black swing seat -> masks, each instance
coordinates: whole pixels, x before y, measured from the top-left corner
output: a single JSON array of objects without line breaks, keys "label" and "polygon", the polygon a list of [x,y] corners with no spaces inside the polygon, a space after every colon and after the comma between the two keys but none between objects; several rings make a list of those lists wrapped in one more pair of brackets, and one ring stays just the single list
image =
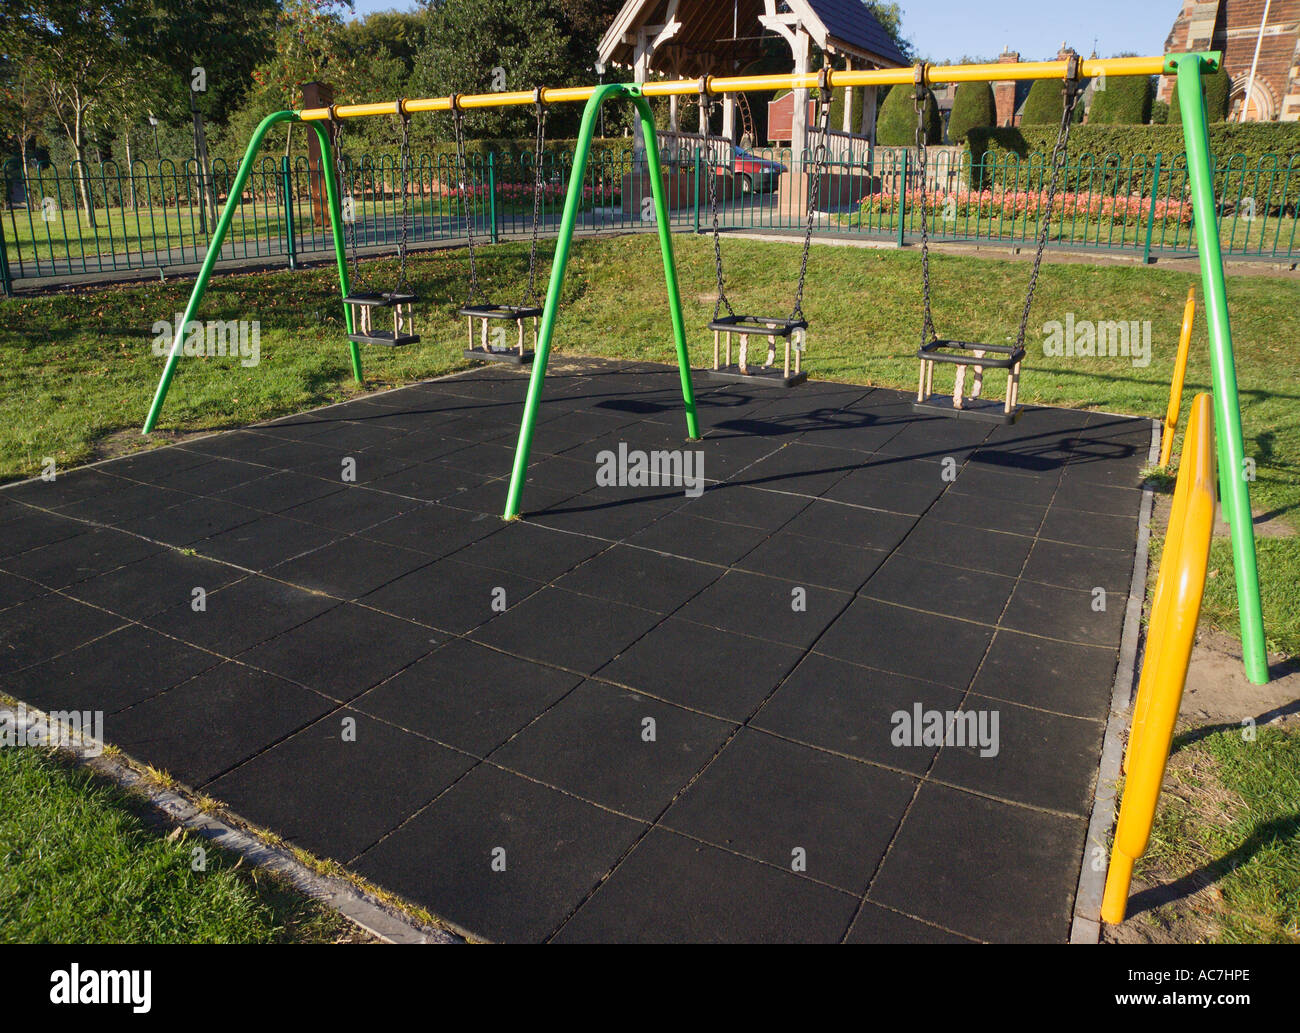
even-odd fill
[{"label": "black swing seat", "polygon": [[545,310],[541,307],[510,305],[497,305],[486,303],[465,306],[458,310],[459,316],[493,320],[521,321],[530,318],[540,318]]},{"label": "black swing seat", "polygon": [[766,336],[789,337],[797,330],[808,328],[808,323],[801,319],[791,319],[787,317],[769,318],[747,315],[735,315],[716,318],[707,325],[709,330]]},{"label": "black swing seat", "polygon": [[[399,304],[404,305],[413,304],[418,300],[416,295],[403,292],[363,292],[347,295],[344,299],[344,304],[374,308],[391,308]],[[373,330],[368,334],[355,333],[348,335],[348,341],[360,344],[387,347],[401,347],[420,342],[419,334],[399,334],[386,330]]]},{"label": "black swing seat", "polygon": [[[1011,369],[1025,358],[1026,353],[1023,347],[937,339],[918,347],[917,358],[954,364],[977,365],[987,368],[1000,368]],[[980,349],[986,353],[981,359],[964,353]]]}]

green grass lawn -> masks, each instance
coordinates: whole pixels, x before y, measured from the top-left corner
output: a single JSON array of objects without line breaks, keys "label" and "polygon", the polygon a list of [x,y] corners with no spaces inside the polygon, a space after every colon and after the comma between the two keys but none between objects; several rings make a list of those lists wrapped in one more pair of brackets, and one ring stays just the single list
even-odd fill
[{"label": "green grass lawn", "polygon": [[1136,877],[1159,885],[1180,881],[1194,889],[1214,883],[1204,899],[1189,906],[1164,905],[1151,917],[1172,929],[1176,938],[1220,942],[1300,942],[1300,776],[1300,733],[1261,727],[1252,743],[1238,730],[1221,731],[1204,738],[1180,737],[1176,741],[1148,852],[1137,864]]},{"label": "green grass lawn", "polygon": [[[172,835],[145,820],[142,802],[88,771],[43,750],[21,747],[0,747],[0,782],[5,804],[0,810],[0,943],[210,943],[331,942],[360,938],[357,930],[337,913],[295,892],[276,879],[190,835]],[[206,871],[194,871],[195,849],[206,849]]]},{"label": "green grass lawn", "polygon": [[[87,289],[0,301],[0,477],[31,476],[49,456],[65,467],[89,459],[107,447],[134,446],[163,361],[150,353],[152,323],[184,309],[190,282]],[[1045,264],[1040,279],[1020,397],[1027,402],[1154,416],[1163,415],[1186,290],[1200,278],[1156,267]],[[333,270],[325,264],[311,269],[218,277],[199,311],[202,318],[261,320],[262,364],[250,369],[226,359],[183,359],[159,425],[161,431],[229,427],[347,397],[358,389],[351,380]],[[915,345],[920,327],[919,255],[914,252],[817,245],[812,250],[804,308],[811,322],[807,368],[817,378],[911,389],[916,377]],[[1251,275],[1228,279],[1247,454],[1257,459],[1254,507],[1293,524],[1300,501],[1300,291],[1293,279]],[[673,361],[673,350],[656,239],[642,235],[582,240],[574,247],[554,347],[562,353]],[[464,324],[453,315],[467,288],[467,256],[460,250],[421,254],[411,260],[411,280],[423,300],[416,317],[421,344],[401,351],[366,350],[367,387],[392,385],[462,367]],[[938,254],[931,265],[938,332],[997,343],[1012,340],[1030,268],[1026,262]],[[792,244],[728,239],[723,242],[729,294],[740,309],[775,314],[789,312],[800,253]],[[1147,367],[1134,366],[1129,359],[1046,357],[1038,327],[1072,312],[1077,320],[1151,320],[1153,358]],[[1300,652],[1300,606],[1293,605],[1300,572],[1300,536],[1265,541],[1259,550],[1270,645],[1292,654]],[[703,329],[713,309],[712,242],[679,234],[674,240],[694,365],[711,362],[711,337]],[[518,300],[526,274],[527,243],[517,242],[479,249],[485,293],[497,300]],[[1235,621],[1230,564],[1216,545],[1219,576],[1210,583],[1206,614],[1231,632]],[[1204,311],[1197,314],[1186,394],[1210,389]],[[396,278],[394,260],[362,263],[362,285],[381,286]],[[541,261],[548,264],[555,242],[545,241]],[[990,373],[991,394],[1003,387]]]}]

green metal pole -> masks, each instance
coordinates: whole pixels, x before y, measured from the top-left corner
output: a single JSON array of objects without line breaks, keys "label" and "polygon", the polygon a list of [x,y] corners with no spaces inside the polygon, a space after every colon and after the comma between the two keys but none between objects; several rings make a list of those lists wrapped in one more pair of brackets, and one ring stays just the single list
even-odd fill
[{"label": "green metal pole", "polygon": [[700,214],[701,186],[701,179],[703,171],[702,153],[697,149],[695,157],[694,196],[694,231],[697,235],[701,230]]},{"label": "green metal pole", "polygon": [[488,173],[488,193],[491,243],[495,244],[499,242],[499,237],[495,188],[496,184],[495,171],[494,152],[489,152],[487,165]]},{"label": "green metal pole", "polygon": [[631,99],[637,105],[646,139],[646,159],[656,174],[652,178],[652,186],[685,404],[688,435],[693,439],[699,438],[698,426],[675,269],[663,185],[658,174],[658,151],[651,110],[637,87],[627,84],[606,84],[597,88],[586,104],[575,148],[569,181],[530,379],[504,514],[506,520],[518,519],[532,441],[559,304],[561,290],[582,197],[583,178],[589,161],[597,113],[605,99],[615,96]]},{"label": "green metal pole", "polygon": [[[268,131],[279,122],[298,120],[297,113],[288,110],[271,113],[261,122],[251,138],[243,160],[231,185],[226,203],[219,219],[169,354],[142,430],[143,435],[150,433],[155,427],[176,369],[186,328],[194,317],[222,248],[232,218],[238,207],[255,158]],[[332,155],[327,135],[319,122],[312,124],[320,141],[327,191],[333,224],[333,233],[340,278],[342,297],[348,293],[348,283],[338,195],[332,171]],[[361,380],[359,349],[350,341],[354,373]],[[352,331],[351,320],[345,310],[348,331]]]},{"label": "green metal pole", "polygon": [[[344,225],[342,217],[342,185],[336,178],[336,163],[325,122],[314,121],[310,123],[317,136],[326,190],[326,199],[330,210],[332,235],[340,287],[340,302],[348,335],[355,332],[352,308],[341,301],[350,293],[350,278],[347,261]],[[349,356],[356,383],[364,383],[359,344],[349,340]],[[353,219],[358,218],[355,203],[352,211]]]},{"label": "green metal pole", "polygon": [[1255,684],[1266,684],[1269,678],[1257,569],[1252,514],[1246,470],[1238,391],[1212,177],[1207,124],[1201,84],[1202,67],[1213,71],[1220,59],[1218,55],[1188,54],[1167,57],[1166,74],[1177,74],[1177,90],[1181,110],[1210,345],[1214,401],[1219,442],[1219,459],[1224,469],[1222,506],[1231,526],[1231,536],[1241,627],[1244,664],[1248,678]]},{"label": "green metal pole", "polygon": [[1152,243],[1154,220],[1157,206],[1159,181],[1160,177],[1162,154],[1158,153],[1154,163],[1151,188],[1151,194],[1145,238],[1143,258],[1143,264],[1150,264],[1150,256]]},{"label": "green metal pole", "polygon": [[905,244],[905,231],[907,196],[907,187],[909,152],[905,149],[902,153],[898,198],[898,214],[897,247],[902,248]]}]

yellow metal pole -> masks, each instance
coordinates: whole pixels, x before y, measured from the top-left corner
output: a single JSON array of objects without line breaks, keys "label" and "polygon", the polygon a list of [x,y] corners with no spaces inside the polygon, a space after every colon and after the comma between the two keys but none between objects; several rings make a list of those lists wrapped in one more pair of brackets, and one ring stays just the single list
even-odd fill
[{"label": "yellow metal pole", "polygon": [[1215,504],[1216,475],[1213,414],[1210,394],[1198,394],[1191,406],[1175,495],[1175,509],[1160,566],[1164,592],[1152,617],[1137,709],[1130,737],[1128,769],[1100,916],[1112,925],[1124,921],[1134,863],[1147,849],[1186,679],[1205,587]]},{"label": "yellow metal pole", "polygon": [[[1063,78],[1067,71],[1067,61],[925,66],[925,82],[934,84],[986,81],[1052,79]],[[392,114],[399,102],[406,113],[449,111],[453,105],[450,96],[306,109],[298,113],[303,121],[327,120],[333,116],[342,119]],[[708,93],[715,94],[818,87],[819,73],[721,77],[707,76]],[[1080,62],[1081,77],[1160,75],[1168,69],[1169,57],[1162,56],[1096,59]],[[910,68],[829,71],[828,84],[832,87],[914,84],[914,69]],[[456,104],[464,109],[530,105],[537,101],[533,90],[456,96]],[[646,82],[639,87],[645,97],[699,95],[700,79]],[[542,102],[547,104],[585,102],[597,91],[595,86],[544,88]],[[1219,54],[1204,55],[1217,68]]]},{"label": "yellow metal pole", "polygon": [[1195,287],[1189,287],[1183,318],[1175,367],[1171,383],[1171,391],[1163,430],[1159,463],[1160,467],[1167,467],[1171,460],[1174,435],[1176,430],[1185,375],[1195,311]]}]

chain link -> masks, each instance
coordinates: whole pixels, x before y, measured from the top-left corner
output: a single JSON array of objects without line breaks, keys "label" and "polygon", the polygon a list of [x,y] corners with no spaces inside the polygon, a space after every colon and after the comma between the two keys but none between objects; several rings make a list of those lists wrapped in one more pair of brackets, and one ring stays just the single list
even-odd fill
[{"label": "chain link", "polygon": [[[350,293],[361,293],[361,282],[358,257],[355,222],[357,213],[350,180],[347,184],[346,198],[340,197],[340,215],[342,215],[345,202],[351,218],[344,218],[344,231],[351,259],[352,271]],[[342,137],[342,122],[338,119],[331,119],[329,133],[335,169],[335,178],[341,194],[343,192],[346,169],[341,147]]]},{"label": "chain link", "polygon": [[[803,320],[802,299],[804,293],[808,261],[820,190],[820,182],[824,172],[829,149],[829,118],[832,100],[829,85],[820,85],[819,90],[817,119],[820,141],[814,153],[813,177],[806,214],[806,230],[802,251],[800,269],[793,308],[789,317],[790,321]],[[828,82],[828,68],[823,68],[822,83]]]},{"label": "chain link", "polygon": [[546,113],[539,92],[536,104],[536,115],[534,189],[534,203],[527,289],[524,301],[526,305],[536,306],[539,300],[536,289],[537,252],[544,183],[543,164]]},{"label": "chain link", "polygon": [[462,111],[459,106],[457,97],[453,96],[452,101],[453,120],[458,162],[458,184],[466,226],[470,276],[469,290],[463,307],[471,306],[478,292],[478,285],[475,258],[473,224],[473,215],[466,185],[467,162]]},{"label": "chain link", "polygon": [[[927,193],[928,167],[928,130],[926,115],[929,102],[929,90],[926,84],[926,66],[923,62],[916,68],[914,94],[914,105],[917,115],[916,141],[920,171],[920,202],[921,212],[923,319],[922,334],[923,344],[927,344],[936,339],[937,335],[932,319],[929,268]],[[907,191],[907,176],[905,172],[900,185],[900,220],[904,217],[903,207]]]},{"label": "chain link", "polygon": [[710,103],[705,79],[701,81],[699,104],[706,113],[704,118],[703,151],[702,165],[707,167],[708,181],[708,192],[712,227],[717,288],[717,298],[713,315],[714,322],[718,319],[724,307],[729,317],[735,317],[735,313],[725,291],[724,272],[721,253],[719,213],[717,191],[718,174],[710,153],[710,140],[708,130],[708,110]]}]

